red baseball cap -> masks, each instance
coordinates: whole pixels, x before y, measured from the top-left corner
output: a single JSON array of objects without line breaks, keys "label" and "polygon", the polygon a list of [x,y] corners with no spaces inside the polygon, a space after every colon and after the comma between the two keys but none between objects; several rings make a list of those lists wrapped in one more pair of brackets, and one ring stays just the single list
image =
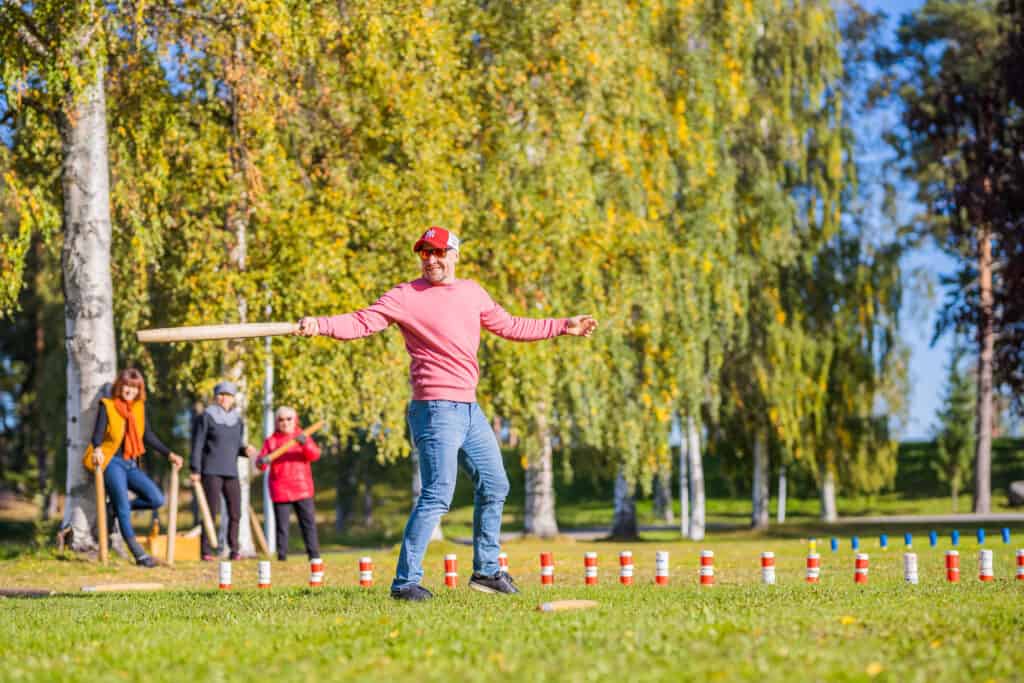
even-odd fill
[{"label": "red baseball cap", "polygon": [[424,247],[443,249],[452,249],[458,252],[460,243],[459,238],[449,231],[441,227],[431,226],[416,242],[413,248],[414,252],[418,251]]}]

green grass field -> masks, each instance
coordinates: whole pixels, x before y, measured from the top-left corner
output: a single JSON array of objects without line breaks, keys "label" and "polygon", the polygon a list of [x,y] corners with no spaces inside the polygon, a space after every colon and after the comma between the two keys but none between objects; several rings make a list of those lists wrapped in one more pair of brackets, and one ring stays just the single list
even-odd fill
[{"label": "green grass field", "polygon": [[[1020,680],[1024,669],[1024,581],[1013,580],[1014,552],[1024,531],[1016,527],[1013,546],[991,537],[997,580],[989,585],[977,581],[974,529],[962,529],[962,584],[944,583],[943,556],[948,537],[933,549],[917,535],[921,585],[902,583],[901,528],[889,529],[892,547],[883,553],[875,536],[863,538],[862,547],[872,559],[868,586],[853,584],[853,557],[847,540],[836,554],[822,541],[822,584],[804,584],[805,540],[741,533],[711,535],[702,543],[680,542],[664,531],[632,543],[523,541],[505,544],[524,594],[510,598],[478,594],[464,586],[471,570],[471,547],[448,542],[430,546],[425,583],[438,595],[430,604],[398,604],[387,597],[396,548],[327,553],[327,585],[319,590],[305,587],[309,569],[301,556],[273,565],[274,587],[269,591],[256,590],[256,561],[234,562],[234,590],[218,592],[216,564],[187,563],[145,571],[118,560],[108,567],[38,551],[0,562],[0,584],[6,587],[50,586],[69,594],[39,599],[0,599],[0,653],[5,681],[99,680],[195,681],[218,680],[573,680],[878,680],[909,681]],[[164,582],[169,588],[159,593],[82,594],[82,584],[142,580]],[[599,601],[597,609],[549,614],[535,611],[542,600],[587,597]],[[714,549],[718,584],[707,589],[696,582],[699,550]],[[617,583],[617,554],[622,548],[634,551],[637,584],[626,588]],[[446,551],[459,554],[460,587],[452,591],[442,588],[442,556]],[[584,587],[581,556],[589,549],[600,553],[601,586]],[[652,586],[655,549],[671,551],[671,586]],[[763,549],[776,551],[778,585],[759,585],[759,554]],[[542,548],[556,553],[556,586],[539,586],[538,555]],[[362,553],[375,558],[375,588],[358,588],[357,561]]]}]

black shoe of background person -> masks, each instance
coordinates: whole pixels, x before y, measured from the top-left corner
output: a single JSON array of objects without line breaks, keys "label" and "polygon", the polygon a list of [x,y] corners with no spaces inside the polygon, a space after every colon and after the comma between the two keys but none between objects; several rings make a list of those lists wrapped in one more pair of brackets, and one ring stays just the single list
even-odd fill
[{"label": "black shoe of background person", "polygon": [[410,601],[426,601],[433,598],[433,594],[428,590],[417,584],[413,584],[397,589],[391,589],[391,597],[397,600]]},{"label": "black shoe of background person", "polygon": [[469,587],[475,590],[486,593],[517,594],[519,591],[515,584],[513,578],[506,572],[500,571],[492,576],[489,576],[474,572],[471,577],[469,583]]},{"label": "black shoe of background person", "polygon": [[136,564],[141,567],[148,568],[153,568],[157,566],[156,560],[152,557],[148,555],[144,555],[136,560]]},{"label": "black shoe of background person", "polygon": [[243,558],[239,552],[232,552],[229,557],[230,562],[231,561],[239,561]]}]

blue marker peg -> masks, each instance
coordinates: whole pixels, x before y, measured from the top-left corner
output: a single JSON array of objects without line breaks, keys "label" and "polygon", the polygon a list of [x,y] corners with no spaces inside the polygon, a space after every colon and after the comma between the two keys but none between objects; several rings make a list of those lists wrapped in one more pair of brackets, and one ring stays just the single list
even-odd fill
[{"label": "blue marker peg", "polygon": [[853,536],[852,538],[851,536],[851,548],[855,551],[859,549],[859,539],[857,536]]},{"label": "blue marker peg", "polygon": [[904,534],[904,541],[905,545],[908,549],[912,547],[912,534],[908,532]]},{"label": "blue marker peg", "polygon": [[887,550],[888,546],[888,538],[887,534],[880,534],[879,540],[881,550]]},{"label": "blue marker peg", "polygon": [[[835,537],[830,538],[830,545],[832,552],[838,551],[839,545],[839,540]],[[1004,530],[1007,531],[1009,530]]]},{"label": "blue marker peg", "polygon": [[986,536],[985,528],[978,528],[976,531],[976,536],[978,545],[984,545]]},{"label": "blue marker peg", "polygon": [[936,531],[933,530],[929,532],[929,540],[931,548],[937,545],[938,536]]},{"label": "blue marker peg", "polygon": [[1009,544],[1011,539],[1010,538],[1010,529],[1007,527],[1003,527],[1001,531],[1002,535],[1002,539],[1004,544]]},{"label": "blue marker peg", "polygon": [[953,546],[958,546],[960,537],[960,534],[958,530],[953,530],[951,533],[951,542]]}]

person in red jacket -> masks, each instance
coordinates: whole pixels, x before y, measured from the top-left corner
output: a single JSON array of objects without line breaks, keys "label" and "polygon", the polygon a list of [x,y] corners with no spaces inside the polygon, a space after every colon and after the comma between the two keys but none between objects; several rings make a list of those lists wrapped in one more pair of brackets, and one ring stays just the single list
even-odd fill
[{"label": "person in red jacket", "polygon": [[[320,458],[320,449],[314,440],[301,433],[296,411],[286,405],[276,410],[276,430],[264,443],[256,464],[263,472],[269,467],[269,487],[274,506],[276,526],[276,543],[278,560],[287,560],[290,515],[291,507],[295,509],[307,554],[310,559],[320,557],[320,553],[315,516],[314,487],[310,464]],[[287,451],[270,462],[266,456],[293,438],[297,440]]]}]

